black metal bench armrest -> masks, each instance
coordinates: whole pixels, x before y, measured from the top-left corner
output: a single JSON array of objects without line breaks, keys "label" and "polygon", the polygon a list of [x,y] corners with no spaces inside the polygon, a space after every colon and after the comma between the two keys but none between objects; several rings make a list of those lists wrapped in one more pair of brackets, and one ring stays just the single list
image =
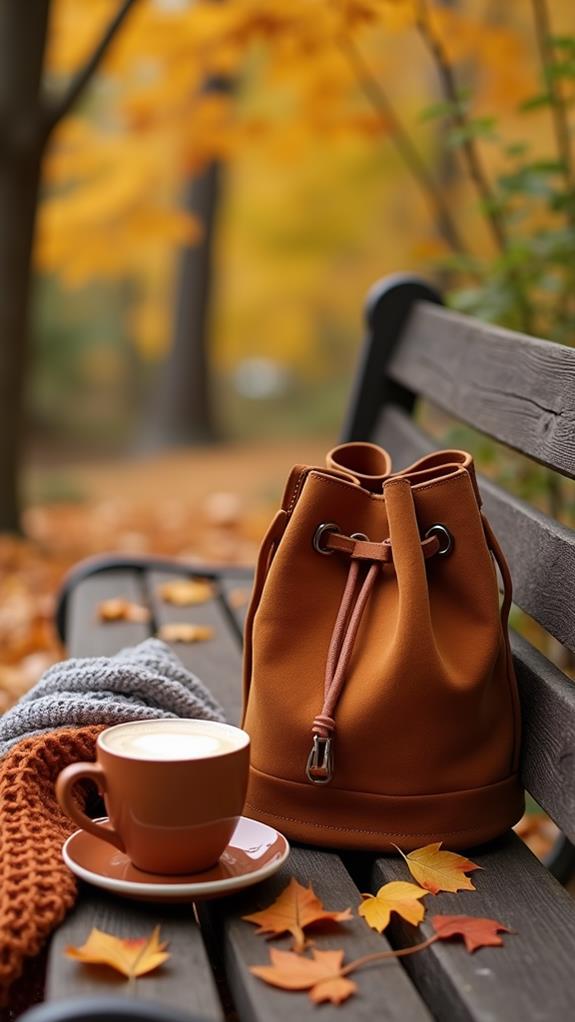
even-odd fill
[{"label": "black metal bench armrest", "polygon": [[228,565],[212,565],[201,562],[182,561],[175,559],[150,556],[133,556],[117,554],[95,556],[82,560],[67,573],[58,592],[54,616],[57,633],[62,642],[66,643],[66,627],[68,604],[72,592],[78,585],[91,576],[109,571],[133,570],[138,572],[151,571],[167,572],[192,578],[198,577],[217,580],[225,573],[226,578],[236,578],[240,580],[252,580],[254,569],[248,566]]}]

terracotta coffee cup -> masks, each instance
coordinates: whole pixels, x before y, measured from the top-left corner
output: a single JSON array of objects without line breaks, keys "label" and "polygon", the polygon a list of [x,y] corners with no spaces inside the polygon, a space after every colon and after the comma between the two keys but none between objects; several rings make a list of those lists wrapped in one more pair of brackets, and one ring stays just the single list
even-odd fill
[{"label": "terracotta coffee cup", "polygon": [[[249,735],[241,729],[225,724],[179,718],[146,720],[113,726],[102,732],[97,739],[96,761],[71,764],[60,773],[56,783],[56,793],[62,809],[84,830],[124,852],[135,867],[148,872],[167,874],[195,873],[213,867],[231,839],[244,805],[249,767]],[[86,779],[93,780],[103,795],[109,820],[105,823],[95,823],[80,808],[74,789],[77,782]]]}]

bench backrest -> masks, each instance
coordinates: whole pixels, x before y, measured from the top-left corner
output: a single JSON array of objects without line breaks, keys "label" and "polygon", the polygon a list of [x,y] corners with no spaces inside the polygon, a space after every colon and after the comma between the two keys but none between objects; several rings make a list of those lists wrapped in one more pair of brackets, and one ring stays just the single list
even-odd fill
[{"label": "bench backrest", "polygon": [[[343,440],[373,440],[388,448],[398,469],[437,447],[437,443],[417,426],[412,415],[418,398],[427,399],[454,417],[564,476],[575,478],[575,349],[522,335],[443,309],[439,294],[417,278],[394,276],[374,286],[367,302],[367,336],[343,435]],[[480,475],[479,480],[485,510],[505,552],[512,573],[515,604],[542,625],[566,649],[575,652],[575,532]],[[573,842],[575,838],[575,683],[525,640],[516,634],[511,635],[523,713],[522,773],[525,787]]]}]

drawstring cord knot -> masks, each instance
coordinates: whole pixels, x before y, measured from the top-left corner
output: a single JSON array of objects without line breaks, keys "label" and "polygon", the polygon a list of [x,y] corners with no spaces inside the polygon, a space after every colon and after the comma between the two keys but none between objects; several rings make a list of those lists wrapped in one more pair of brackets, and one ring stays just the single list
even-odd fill
[{"label": "drawstring cord knot", "polygon": [[329,783],[333,776],[333,737],[335,729],[334,712],[345,682],[346,673],[363,613],[382,562],[376,562],[371,564],[361,585],[358,589],[361,567],[361,562],[352,556],[346,582],[331,639],[327,659],[324,686],[324,701],[321,713],[314,718],[312,729],[313,741],[306,767],[306,776],[312,783],[321,784]]}]

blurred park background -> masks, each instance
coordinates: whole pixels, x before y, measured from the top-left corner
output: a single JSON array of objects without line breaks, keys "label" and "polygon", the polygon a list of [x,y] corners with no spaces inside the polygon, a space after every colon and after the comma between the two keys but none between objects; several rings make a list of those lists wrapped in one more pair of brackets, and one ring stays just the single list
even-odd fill
[{"label": "blurred park background", "polygon": [[[318,461],[339,432],[362,331],[360,308],[374,279],[396,270],[415,270],[439,285],[454,308],[564,343],[572,343],[575,320],[575,173],[572,148],[575,87],[575,9],[564,0],[231,0],[0,0],[0,710],[9,705],[60,653],[50,623],[55,589],[66,567],[86,554],[111,550],[250,562],[292,462]],[[573,525],[574,490],[428,411],[429,424],[450,442],[469,447],[499,481]]]}]

